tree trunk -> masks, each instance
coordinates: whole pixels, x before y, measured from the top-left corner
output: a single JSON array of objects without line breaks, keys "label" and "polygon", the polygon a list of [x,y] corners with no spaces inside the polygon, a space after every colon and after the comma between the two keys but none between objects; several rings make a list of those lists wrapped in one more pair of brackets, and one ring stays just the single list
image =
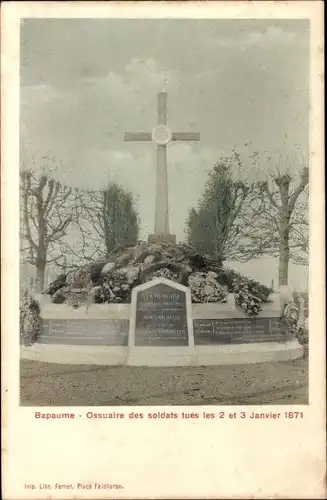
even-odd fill
[{"label": "tree trunk", "polygon": [[44,289],[45,275],[45,266],[46,268],[45,262],[40,262],[36,268],[36,285],[37,291],[38,293],[42,293]]},{"label": "tree trunk", "polygon": [[283,286],[288,285],[288,271],[290,255],[289,243],[290,233],[290,220],[292,213],[292,209],[290,206],[290,199],[289,192],[291,179],[289,175],[286,174],[274,180],[280,190],[281,204],[279,214],[279,286]]},{"label": "tree trunk", "polygon": [[279,259],[279,286],[288,285],[288,271],[290,254],[289,249],[289,236],[288,223],[286,222],[287,226],[282,227],[280,231],[280,236]]},{"label": "tree trunk", "polygon": [[108,190],[103,191],[102,208],[102,219],[104,235],[104,240],[105,246],[106,256],[107,258],[112,250],[113,250],[114,246],[112,242],[112,238],[110,221],[109,210],[109,202],[110,202]]},{"label": "tree trunk", "polygon": [[43,200],[42,195],[42,191],[43,190],[39,189],[36,206],[37,206],[38,222],[38,246],[37,251],[36,266],[37,292],[42,293],[44,289],[45,278],[46,256],[46,242],[45,244],[46,236],[46,226],[44,208]]},{"label": "tree trunk", "polygon": [[284,253],[281,249],[279,259],[279,286],[286,285],[288,284],[288,270],[289,260],[287,256],[285,251]]},{"label": "tree trunk", "polygon": [[47,259],[46,256],[46,249],[44,241],[45,239],[44,226],[43,221],[39,222],[39,235],[38,248],[36,262],[36,288],[38,293],[42,293],[44,289],[45,279],[45,271]]}]

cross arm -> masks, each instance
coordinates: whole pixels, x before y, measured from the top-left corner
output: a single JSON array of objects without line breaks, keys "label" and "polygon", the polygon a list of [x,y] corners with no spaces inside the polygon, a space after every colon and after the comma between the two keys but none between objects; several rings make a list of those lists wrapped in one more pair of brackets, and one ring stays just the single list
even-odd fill
[{"label": "cross arm", "polygon": [[172,133],[172,141],[200,141],[200,133],[198,132],[175,132],[177,133]]},{"label": "cross arm", "polygon": [[124,140],[125,142],[136,141],[152,141],[152,138],[151,133],[145,132],[133,133],[135,132],[126,132],[124,136]]}]

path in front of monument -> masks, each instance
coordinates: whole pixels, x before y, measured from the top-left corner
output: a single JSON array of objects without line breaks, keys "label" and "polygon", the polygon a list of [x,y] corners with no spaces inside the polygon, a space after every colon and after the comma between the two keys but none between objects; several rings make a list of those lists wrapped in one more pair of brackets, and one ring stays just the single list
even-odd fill
[{"label": "path in front of monument", "polygon": [[308,356],[301,359],[283,362],[242,365],[205,366],[193,367],[140,367],[124,366],[72,365],[45,363],[21,359],[20,385],[21,406],[114,406],[165,405],[238,405],[277,404],[308,404]]}]

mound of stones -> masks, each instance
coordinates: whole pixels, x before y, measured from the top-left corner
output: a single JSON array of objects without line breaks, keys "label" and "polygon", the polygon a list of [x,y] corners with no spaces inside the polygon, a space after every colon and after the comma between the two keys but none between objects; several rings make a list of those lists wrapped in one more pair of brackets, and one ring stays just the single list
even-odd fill
[{"label": "mound of stones", "polygon": [[194,248],[183,244],[155,243],[140,243],[136,245],[117,248],[106,257],[89,263],[59,276],[52,282],[44,293],[49,294],[53,303],[68,304],[76,308],[90,300],[95,303],[127,303],[131,301],[131,294],[133,287],[159,277],[164,277],[189,287],[191,291],[192,301],[200,303],[209,302],[226,302],[228,293],[235,293],[236,303],[245,310],[249,316],[256,316],[260,310],[260,304],[267,301],[271,290],[255,281],[244,277],[232,270],[224,268],[221,262],[215,261],[204,255],[199,254]]}]

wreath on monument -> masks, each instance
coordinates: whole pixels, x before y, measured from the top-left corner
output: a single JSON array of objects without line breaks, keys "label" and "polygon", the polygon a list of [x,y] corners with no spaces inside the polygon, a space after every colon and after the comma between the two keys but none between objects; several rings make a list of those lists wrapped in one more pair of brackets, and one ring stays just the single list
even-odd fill
[{"label": "wreath on monument", "polygon": [[77,282],[80,289],[88,290],[94,302],[99,304],[108,303],[130,303],[132,290],[136,286],[159,277],[164,277],[190,288],[192,301],[198,303],[216,303],[227,302],[227,293],[234,293],[237,306],[242,308],[250,318],[257,315],[261,309],[261,304],[267,302],[272,290],[256,281],[242,276],[238,272],[223,267],[222,263],[200,254],[192,247],[182,244],[156,243],[150,244],[140,243],[119,248],[111,252],[108,257],[93,261],[59,277],[51,283],[45,293],[51,294],[52,302],[78,306],[83,304],[86,298],[80,294],[80,302],[74,294]]},{"label": "wreath on monument", "polygon": [[241,307],[245,311],[248,316],[253,317],[257,316],[261,309],[261,303],[265,301],[260,298],[259,293],[256,293],[255,285],[251,287],[251,282],[245,278],[241,277],[233,279],[233,291],[235,295],[235,302],[237,306]]},{"label": "wreath on monument", "polygon": [[225,285],[221,285],[217,280],[218,276],[216,272],[210,271],[208,272],[195,272],[190,275],[188,279],[188,285],[191,292],[192,302],[201,303],[211,302],[222,303],[227,303],[228,289]]},{"label": "wreath on monument", "polygon": [[286,305],[284,310],[283,319],[287,333],[292,337],[296,337],[298,333],[299,315],[299,308],[296,304],[295,302],[291,302]]}]

